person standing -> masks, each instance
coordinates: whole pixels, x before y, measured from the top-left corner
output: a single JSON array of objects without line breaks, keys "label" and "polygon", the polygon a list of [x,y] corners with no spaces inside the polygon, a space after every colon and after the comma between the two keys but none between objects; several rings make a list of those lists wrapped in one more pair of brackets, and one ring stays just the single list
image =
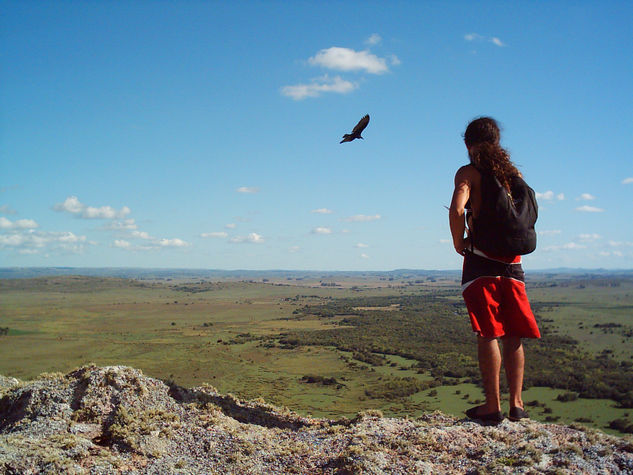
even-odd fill
[{"label": "person standing", "polygon": [[[477,334],[478,359],[485,393],[485,404],[468,409],[465,414],[470,418],[492,423],[502,422],[504,416],[501,410],[499,383],[502,358],[510,394],[509,418],[514,421],[529,417],[522,400],[522,391],[524,372],[524,353],[521,338],[540,338],[540,333],[526,294],[520,255],[502,255],[490,251],[480,236],[489,233],[477,232],[477,222],[483,205],[482,200],[492,182],[502,186],[511,198],[512,186],[521,175],[510,159],[508,152],[500,144],[500,131],[497,122],[489,117],[481,117],[470,122],[464,134],[464,140],[471,163],[461,167],[455,175],[455,186],[449,212],[449,222],[455,250],[464,257],[462,279],[462,293],[470,318],[473,331]],[[498,339],[502,341],[502,352],[499,347]]]}]

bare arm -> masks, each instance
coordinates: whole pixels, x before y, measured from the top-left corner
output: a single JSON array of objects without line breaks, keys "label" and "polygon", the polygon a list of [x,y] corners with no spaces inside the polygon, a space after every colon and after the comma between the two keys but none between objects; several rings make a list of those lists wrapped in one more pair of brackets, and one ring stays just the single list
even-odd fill
[{"label": "bare arm", "polygon": [[466,231],[465,218],[465,206],[471,194],[472,186],[472,178],[469,167],[462,167],[457,172],[455,178],[455,186],[449,211],[449,223],[455,249],[459,254],[463,255],[469,244],[468,238],[463,237]]}]

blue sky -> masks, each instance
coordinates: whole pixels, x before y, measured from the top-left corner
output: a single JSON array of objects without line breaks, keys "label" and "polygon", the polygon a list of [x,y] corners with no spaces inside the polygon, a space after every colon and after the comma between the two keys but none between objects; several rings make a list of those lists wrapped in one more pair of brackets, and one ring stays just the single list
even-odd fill
[{"label": "blue sky", "polygon": [[[471,118],[490,114],[503,125],[502,142],[539,196],[539,248],[523,260],[527,270],[560,267],[633,268],[633,221],[630,217],[633,187],[633,3],[629,2],[281,2],[1,2],[0,26],[0,266],[122,266],[257,269],[389,270],[399,268],[458,269],[462,262],[451,245],[447,213],[456,169],[468,161],[461,134]],[[372,116],[362,141],[338,144],[366,112]]]}]

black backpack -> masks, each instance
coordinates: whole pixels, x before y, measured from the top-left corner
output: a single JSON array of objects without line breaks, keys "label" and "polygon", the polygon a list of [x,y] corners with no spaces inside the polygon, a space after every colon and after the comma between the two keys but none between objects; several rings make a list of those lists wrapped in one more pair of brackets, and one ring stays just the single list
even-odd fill
[{"label": "black backpack", "polygon": [[520,176],[511,177],[510,182],[511,194],[492,173],[480,170],[481,175],[481,191],[482,197],[481,206],[478,217],[473,219],[472,241],[475,247],[494,256],[512,256],[528,254],[534,251],[536,247],[536,233],[534,228],[538,215],[538,207],[534,191]]}]

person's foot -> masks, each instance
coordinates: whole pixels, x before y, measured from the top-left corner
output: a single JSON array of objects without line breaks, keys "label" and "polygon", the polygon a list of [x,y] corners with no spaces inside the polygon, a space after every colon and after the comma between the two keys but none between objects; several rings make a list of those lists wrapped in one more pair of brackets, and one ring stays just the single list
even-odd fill
[{"label": "person's foot", "polygon": [[504,417],[501,411],[497,411],[486,413],[482,413],[484,406],[476,406],[466,411],[466,414],[470,419],[477,420],[487,423],[496,424],[500,423],[504,418]]},{"label": "person's foot", "polygon": [[523,408],[519,407],[511,407],[509,413],[509,419],[512,421],[518,421],[522,419],[526,419],[529,418],[529,414]]}]

